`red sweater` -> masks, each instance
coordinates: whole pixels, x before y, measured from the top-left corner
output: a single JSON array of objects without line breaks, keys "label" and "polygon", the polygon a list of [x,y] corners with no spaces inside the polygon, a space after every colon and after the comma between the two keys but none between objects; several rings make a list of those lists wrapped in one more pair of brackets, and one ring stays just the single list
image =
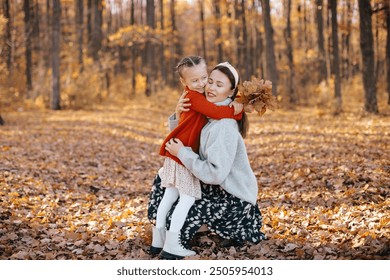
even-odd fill
[{"label": "red sweater", "polygon": [[200,134],[203,127],[207,122],[207,117],[214,119],[233,118],[239,121],[242,117],[242,113],[234,116],[234,109],[227,106],[218,106],[213,103],[209,102],[203,94],[195,91],[192,91],[186,88],[187,92],[186,98],[190,98],[191,105],[190,110],[181,114],[178,126],[168,134],[160,148],[160,155],[169,157],[171,158],[180,164],[182,164],[180,160],[165,150],[165,145],[171,138],[177,138],[181,140],[185,146],[191,147],[194,152],[198,153],[200,144]]}]

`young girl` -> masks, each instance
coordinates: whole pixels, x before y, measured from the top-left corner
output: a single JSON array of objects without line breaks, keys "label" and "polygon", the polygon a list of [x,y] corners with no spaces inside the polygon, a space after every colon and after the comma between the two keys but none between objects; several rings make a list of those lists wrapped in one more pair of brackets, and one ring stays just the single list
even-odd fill
[{"label": "young girl", "polygon": [[[201,192],[200,181],[195,177],[184,167],[179,159],[165,150],[165,146],[167,142],[174,138],[178,138],[187,146],[191,147],[194,152],[198,152],[200,141],[200,132],[207,121],[207,117],[215,119],[230,118],[241,119],[242,114],[234,115],[234,109],[227,106],[217,106],[207,101],[204,95],[204,89],[208,80],[207,67],[205,60],[198,56],[190,56],[182,59],[177,66],[177,70],[180,76],[181,83],[186,87],[187,95],[191,102],[190,110],[181,114],[178,126],[166,137],[160,149],[160,154],[166,157],[161,175],[161,186],[165,188],[165,193],[157,211],[156,221],[156,225],[153,229],[153,238],[150,250],[152,254],[157,254],[163,249],[163,254],[178,258],[197,254],[193,251],[183,248],[180,241],[180,231],[183,225],[189,210],[196,200],[201,198]],[[165,231],[167,213],[180,195],[180,199],[173,212],[169,231]]]}]

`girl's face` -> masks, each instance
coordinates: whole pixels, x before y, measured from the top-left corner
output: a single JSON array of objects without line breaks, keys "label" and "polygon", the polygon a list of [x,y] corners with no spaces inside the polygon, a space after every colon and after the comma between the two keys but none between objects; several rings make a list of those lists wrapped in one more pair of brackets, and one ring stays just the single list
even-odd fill
[{"label": "girl's face", "polygon": [[210,102],[214,103],[222,101],[226,100],[225,99],[233,94],[233,90],[231,88],[231,83],[229,79],[225,74],[218,70],[213,70],[210,75],[205,89],[206,93],[206,99]]},{"label": "girl's face", "polygon": [[180,79],[183,85],[188,87],[191,90],[196,91],[200,93],[204,93],[205,91],[205,86],[207,83],[208,76],[206,63],[202,62],[201,63],[192,67],[185,67],[182,72],[182,76]]}]

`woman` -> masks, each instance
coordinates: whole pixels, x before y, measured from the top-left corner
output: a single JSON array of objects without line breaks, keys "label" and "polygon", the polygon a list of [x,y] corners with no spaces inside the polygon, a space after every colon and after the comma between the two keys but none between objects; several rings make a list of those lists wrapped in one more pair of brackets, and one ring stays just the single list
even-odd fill
[{"label": "woman", "polygon": [[[246,241],[254,243],[258,243],[265,238],[264,234],[260,231],[262,223],[262,218],[256,202],[258,190],[256,178],[250,166],[243,138],[247,129],[247,118],[243,117],[239,122],[233,119],[211,120],[202,128],[200,143],[199,155],[195,153],[188,147],[184,147],[180,140],[174,138],[166,144],[166,150],[179,158],[186,168],[202,181],[202,198],[196,201],[189,211],[185,222],[182,228],[180,238],[181,244],[186,247],[200,227],[205,223],[210,230],[223,238],[231,240],[238,245]],[[230,64],[225,62],[217,65],[211,72],[206,89],[206,97],[208,101],[221,105],[229,104],[235,98],[238,91],[239,77],[236,70]],[[158,175],[154,182],[149,204],[148,215],[151,222],[155,217],[155,213],[162,196],[163,191],[160,187],[160,180]],[[166,255],[163,250],[162,257],[169,258],[174,258],[174,256]],[[169,220],[172,209],[168,215]]]}]

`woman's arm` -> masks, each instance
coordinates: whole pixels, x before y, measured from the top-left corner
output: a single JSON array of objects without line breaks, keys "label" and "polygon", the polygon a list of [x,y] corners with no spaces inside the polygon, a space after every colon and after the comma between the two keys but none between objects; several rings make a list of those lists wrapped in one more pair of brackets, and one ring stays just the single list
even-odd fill
[{"label": "woman's arm", "polygon": [[189,107],[191,106],[191,103],[189,103],[190,99],[187,97],[185,96],[189,93],[186,91],[184,91],[180,97],[176,106],[176,110],[175,111],[177,119],[179,120],[181,113],[184,112],[189,111]]},{"label": "woman's arm", "polygon": [[190,98],[186,98],[187,93],[185,90],[182,95],[180,97],[176,106],[175,113],[172,114],[168,119],[168,125],[169,131],[171,131],[177,127],[178,125],[181,113],[184,112],[189,111],[189,107],[191,106],[191,103],[189,103]]}]

